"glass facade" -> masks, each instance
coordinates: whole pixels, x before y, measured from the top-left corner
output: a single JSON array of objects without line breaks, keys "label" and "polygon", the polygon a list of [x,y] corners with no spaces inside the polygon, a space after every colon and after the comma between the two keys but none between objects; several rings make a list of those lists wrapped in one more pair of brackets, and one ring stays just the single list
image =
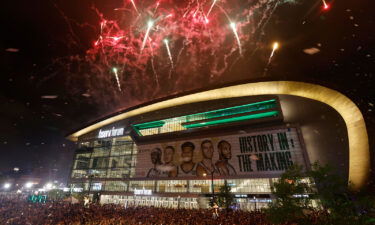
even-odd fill
[{"label": "glass facade", "polygon": [[[126,206],[148,206],[178,208],[204,208],[208,206],[210,199],[213,193],[218,194],[225,181],[224,179],[212,179],[192,177],[191,179],[164,179],[146,178],[135,177],[135,169],[137,161],[138,150],[136,145],[133,141],[130,136],[120,137],[81,142],[76,152],[72,169],[71,178],[71,187],[73,192],[84,192],[92,196],[94,192],[102,192],[101,203],[114,203],[123,204]],[[241,197],[235,200],[237,206],[246,210],[250,210],[263,207],[267,205],[271,198],[254,199],[247,194],[258,195],[271,194],[271,186],[278,178],[244,178],[242,179],[226,179],[227,183],[231,186],[232,193]],[[195,119],[202,119],[197,113],[196,117],[186,118],[191,121]],[[214,117],[220,115],[216,112],[208,115]],[[235,110],[247,110],[240,108],[238,109],[231,109],[231,114]]]},{"label": "glass facade", "polygon": [[[148,206],[178,208],[205,208],[209,206],[209,201],[217,195],[226,181],[235,197],[236,207],[250,210],[264,207],[271,201],[270,197],[272,183],[278,180],[271,174],[266,174],[261,176],[271,178],[249,178],[247,174],[235,173],[224,177],[231,179],[221,180],[219,176],[207,177],[192,176],[180,177],[164,177],[146,176],[149,166],[144,174],[137,171],[137,177],[135,170],[150,162],[148,151],[146,159],[141,155],[145,152],[143,147],[155,142],[163,147],[167,142],[163,139],[141,139],[134,140],[141,143],[139,150],[131,136],[110,137],[115,129],[113,127],[108,136],[102,138],[93,132],[79,138],[86,140],[79,143],[79,147],[75,153],[71,176],[71,185],[72,191],[83,192],[92,196],[100,191],[101,203],[116,203],[128,206]],[[188,112],[182,116],[170,117],[165,119],[135,124],[131,124],[131,120],[117,123],[111,127],[121,123],[125,127],[130,122],[128,129],[128,134],[133,135],[131,129],[141,136],[146,136],[169,133],[170,139],[174,139],[174,132],[189,130],[189,134],[193,133],[195,128],[208,127],[214,127],[238,122],[249,121],[275,121],[282,118],[282,114],[277,98],[267,96],[267,100],[213,110],[208,110],[193,114]],[[167,160],[156,154],[150,154],[153,165]],[[175,162],[180,160],[174,158]],[[169,136],[159,136],[165,138]],[[257,175],[251,174],[252,177]],[[91,138],[91,141],[86,141]]]},{"label": "glass facade", "polygon": [[[101,191],[130,192],[134,192],[137,190],[149,190],[153,193],[177,193],[208,194],[212,193],[212,180],[124,180],[120,181],[116,180],[108,181],[110,180],[101,181],[95,180],[91,182],[91,190],[95,190],[93,188],[100,188]],[[227,179],[228,186],[231,186],[231,191],[234,193],[251,193],[256,194],[267,193],[271,193],[271,185],[277,178],[261,178],[257,179]],[[215,193],[219,192],[220,187],[224,185],[224,179],[215,179],[213,183]],[[75,186],[76,187],[84,188],[84,191],[88,191],[90,181],[86,180],[85,182]]]},{"label": "glass facade", "polygon": [[[72,189],[80,191],[99,191],[112,192],[135,193],[139,190],[148,190],[154,193],[189,193],[199,195],[212,193],[212,183],[211,179],[194,179],[189,180],[185,179],[175,180],[140,180],[135,177],[135,169],[137,157],[137,148],[135,144],[129,136],[109,139],[99,139],[89,142],[82,142],[79,147],[85,149],[84,151],[77,150],[75,156],[71,175],[72,181]],[[274,178],[261,178],[257,179],[227,179],[228,184],[231,186],[233,193],[271,193],[271,185]],[[213,179],[214,192],[218,193],[220,187],[225,184],[223,179]]]},{"label": "glass facade", "polygon": [[[132,180],[130,181],[109,181],[103,182],[103,191],[111,191],[117,193],[111,194],[107,192],[101,196],[101,203],[105,204],[108,203],[122,204],[126,207],[137,206],[148,206],[172,208],[186,208],[191,209],[204,208],[208,207],[209,198],[203,196],[206,194],[212,194],[212,180]],[[271,194],[271,183],[277,181],[277,178],[265,178],[263,179],[228,179],[227,182],[232,188],[231,190],[234,195],[234,202],[237,207],[246,210],[256,210],[267,206],[272,201],[269,197],[265,197],[264,194]],[[219,188],[224,184],[224,180],[214,180],[214,192],[219,194]],[[188,193],[196,194],[196,197],[180,197],[180,195]],[[175,194],[171,197],[161,196],[164,193]],[[251,193],[255,196],[259,194],[258,197],[250,197],[245,193]],[[88,188],[87,182],[83,187]],[[96,187],[100,186],[95,182]],[[92,184],[91,189],[95,187]],[[123,195],[119,194],[121,191]]]},{"label": "glass facade", "polygon": [[134,176],[137,151],[136,146],[129,136],[103,140],[96,140],[92,142],[85,142],[80,144],[80,146],[92,147],[90,152],[77,152],[75,155],[71,177],[74,178],[127,178]]}]

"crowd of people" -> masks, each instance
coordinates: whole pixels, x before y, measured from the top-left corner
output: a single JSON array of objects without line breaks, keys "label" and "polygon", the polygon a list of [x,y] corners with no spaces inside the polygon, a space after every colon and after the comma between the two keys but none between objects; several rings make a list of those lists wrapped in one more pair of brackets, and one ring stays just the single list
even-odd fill
[{"label": "crowd of people", "polygon": [[[117,204],[89,204],[79,203],[73,204],[69,202],[60,201],[40,203],[34,203],[26,201],[24,197],[9,197],[0,196],[0,224],[3,225],[186,225],[225,225],[240,225],[244,224],[249,225],[272,225],[267,220],[266,215],[260,211],[255,211],[251,212],[238,210],[222,210],[216,205],[209,209],[179,209],[146,207],[127,207]],[[325,216],[316,211],[309,215],[311,224],[319,224],[320,218]],[[298,225],[298,223],[291,222],[282,225]]]},{"label": "crowd of people", "polygon": [[262,213],[258,212],[230,211],[220,211],[214,217],[212,209],[199,209],[194,210],[188,209],[177,209],[146,207],[132,207],[126,208],[122,205],[106,204],[107,205],[92,204],[85,206],[82,204],[73,204],[65,202],[29,203],[25,201],[4,199],[0,201],[0,224],[25,225],[43,224],[64,225],[70,224],[75,225],[128,225],[132,224],[153,225],[176,225],[189,224],[193,225],[224,224],[236,225],[241,224],[257,224],[266,225],[265,217]]}]

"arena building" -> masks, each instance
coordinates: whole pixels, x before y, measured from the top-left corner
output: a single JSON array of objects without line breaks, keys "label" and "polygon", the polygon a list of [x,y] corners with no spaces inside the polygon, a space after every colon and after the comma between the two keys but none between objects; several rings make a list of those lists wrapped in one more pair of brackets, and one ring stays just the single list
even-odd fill
[{"label": "arena building", "polygon": [[352,101],[337,91],[321,86],[307,83],[286,81],[271,81],[237,85],[215,89],[167,99],[139,106],[122,111],[98,121],[69,135],[69,139],[77,142],[78,147],[75,152],[70,181],[72,190],[85,192],[93,196],[100,196],[101,203],[118,203],[128,205],[144,205],[162,207],[204,208],[208,206],[209,199],[218,193],[225,180],[230,185],[237,204],[240,208],[250,210],[256,207],[262,207],[272,200],[271,186],[288,166],[298,163],[308,170],[313,162],[328,163],[357,188],[361,187],[366,181],[369,171],[369,150],[367,133],[362,114]]}]

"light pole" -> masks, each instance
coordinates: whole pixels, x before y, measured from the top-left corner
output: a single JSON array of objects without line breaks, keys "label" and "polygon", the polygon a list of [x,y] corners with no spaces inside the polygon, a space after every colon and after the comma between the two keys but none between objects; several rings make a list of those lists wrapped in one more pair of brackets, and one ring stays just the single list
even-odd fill
[{"label": "light pole", "polygon": [[94,176],[95,175],[89,175],[89,181],[88,194],[89,199],[90,198],[91,186],[92,180]]},{"label": "light pole", "polygon": [[253,196],[254,204],[255,211],[257,211],[257,207],[256,200],[257,200],[255,196]]},{"label": "light pole", "polygon": [[216,202],[215,198],[214,185],[214,181],[213,177],[214,171],[212,171],[211,174],[211,186],[212,190],[213,202],[214,204]]},{"label": "light pole", "polygon": [[[213,180],[214,171],[211,171],[211,182],[212,196],[212,205],[215,201],[215,197],[214,186],[214,178]],[[202,175],[205,177],[208,175],[205,173]]]},{"label": "light pole", "polygon": [[177,207],[179,210],[180,206],[180,202],[181,196],[178,196],[178,203]]}]

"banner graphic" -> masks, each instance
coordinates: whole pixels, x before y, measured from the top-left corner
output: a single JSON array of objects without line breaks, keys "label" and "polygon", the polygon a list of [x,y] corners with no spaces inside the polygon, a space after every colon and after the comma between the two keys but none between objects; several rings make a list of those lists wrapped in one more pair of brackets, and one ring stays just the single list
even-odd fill
[{"label": "banner graphic", "polygon": [[264,131],[247,133],[241,132],[240,134],[188,140],[138,146],[137,162],[136,169],[136,177],[147,177],[151,178],[164,177],[169,177],[173,178],[184,177],[224,176],[270,174],[280,174],[293,164],[297,164],[305,166],[302,149],[298,137],[297,128],[281,128]]}]

